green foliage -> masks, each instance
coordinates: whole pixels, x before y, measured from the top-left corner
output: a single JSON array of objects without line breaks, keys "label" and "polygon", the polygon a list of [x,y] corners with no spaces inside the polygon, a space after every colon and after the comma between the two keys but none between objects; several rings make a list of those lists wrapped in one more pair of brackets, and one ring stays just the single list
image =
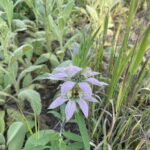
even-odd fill
[{"label": "green foliage", "polygon": [[58,133],[55,132],[50,130],[41,130],[43,131],[39,131],[39,132],[34,134],[29,137],[25,145],[24,150],[28,150],[32,148],[39,147],[41,148],[41,150],[45,148],[47,144],[51,141],[58,141],[59,137]]},{"label": "green foliage", "polygon": [[126,57],[128,58],[125,60],[123,60],[124,55],[125,55],[128,44],[128,40],[131,26],[132,25],[132,21],[134,17],[136,10],[137,1],[133,0],[131,2],[130,9],[127,22],[126,30],[125,32],[123,41],[120,49],[118,58],[115,61],[115,62],[112,74],[112,78],[109,91],[108,95],[108,99],[111,99],[114,91],[114,87],[116,86],[117,81],[124,70],[124,69],[129,61],[130,57]]},{"label": "green foliage", "polygon": [[45,53],[40,56],[36,61],[35,64],[40,64],[45,62],[50,61],[51,64],[53,68],[57,67],[59,64],[58,57],[57,59],[56,55],[53,55],[55,54],[48,52],[50,53]]},{"label": "green foliage", "polygon": [[77,113],[76,116],[76,120],[79,127],[82,138],[84,145],[84,146],[86,150],[90,150],[90,146],[88,132],[86,128],[86,125],[83,117],[81,113]]},{"label": "green foliage", "polygon": [[9,127],[7,135],[8,141],[7,139],[8,150],[20,150],[24,142],[24,141],[26,130],[22,122],[15,122]]},{"label": "green foliage", "polygon": [[2,134],[4,132],[5,128],[5,122],[4,118],[5,116],[5,112],[4,111],[0,111],[0,133]]},{"label": "green foliage", "polygon": [[74,65],[85,68],[86,67],[90,64],[90,62],[92,59],[92,55],[94,51],[92,50],[92,46],[95,38],[99,30],[99,28],[93,35],[85,33],[87,32],[86,30],[82,31],[80,37],[81,41],[79,46],[77,46],[77,49],[76,47],[74,51],[76,52],[73,52],[73,59],[72,57],[73,61],[72,59]]},{"label": "green foliage", "polygon": [[24,100],[27,99],[31,105],[32,108],[35,114],[38,115],[41,113],[41,107],[42,109],[41,103],[41,99],[39,93],[31,89],[26,89],[21,91],[20,91],[18,95],[19,98]]},{"label": "green foliage", "polygon": [[4,136],[0,133],[0,148],[3,150],[5,149],[5,140]]},{"label": "green foliage", "polygon": [[0,3],[0,5],[6,14],[7,19],[10,30],[11,28],[11,27],[13,16],[13,9],[14,5],[13,7],[13,1],[11,0],[1,0]]},{"label": "green foliage", "polygon": [[[108,149],[112,150],[131,149],[140,150],[149,149],[150,121],[149,117],[150,113],[149,107],[150,101],[150,57],[149,53],[150,43],[149,8],[150,4],[148,0],[142,0],[140,1],[134,0],[129,1],[113,0],[14,0],[0,0],[0,149],[17,150],[44,150],[48,149],[55,150],[80,150],[84,149],[88,150],[92,149],[97,150],[102,149],[106,150]],[[62,106],[61,111],[50,111],[47,113],[47,108],[58,93],[59,83],[45,80],[49,78],[48,73],[52,72],[56,67],[69,66],[72,61],[74,65],[80,66],[81,68],[90,67],[95,71],[101,73],[96,77],[110,84],[105,88],[97,88],[93,87],[93,91],[98,95],[99,102],[90,106],[89,118],[85,120],[81,114],[77,113],[76,118],[67,123],[65,121],[65,104]],[[74,44],[76,47],[76,53],[73,49]],[[57,131],[52,130],[50,129],[56,129]]]}]

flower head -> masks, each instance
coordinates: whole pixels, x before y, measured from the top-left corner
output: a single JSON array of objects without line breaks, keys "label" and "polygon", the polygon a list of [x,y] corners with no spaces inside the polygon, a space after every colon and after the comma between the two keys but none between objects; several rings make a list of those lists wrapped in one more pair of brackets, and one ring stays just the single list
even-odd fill
[{"label": "flower head", "polygon": [[85,93],[81,90],[80,90],[78,86],[76,84],[73,89],[67,92],[63,93],[61,91],[61,95],[54,100],[49,107],[49,109],[54,109],[58,107],[66,102],[67,102],[65,109],[66,119],[68,121],[72,118],[75,112],[77,111],[78,107],[80,108],[83,113],[85,117],[88,117],[88,112],[89,108],[88,103],[91,102],[99,102],[91,95],[87,95],[87,93]]},{"label": "flower head", "polygon": [[77,109],[79,107],[83,113],[85,117],[88,117],[88,112],[89,108],[88,103],[91,102],[98,102],[93,96],[92,90],[90,85],[92,84],[93,85],[102,86],[107,85],[107,84],[98,80],[92,77],[99,74],[98,72],[93,72],[90,68],[86,68],[85,70],[79,67],[75,66],[70,66],[65,68],[63,67],[59,67],[54,70],[53,74],[50,74],[49,77],[52,80],[61,80],[65,83],[61,84],[60,95],[60,96],[55,99],[50,106],[49,109],[53,109],[61,105],[66,102],[67,102],[65,110],[66,116],[67,121],[70,120]]}]

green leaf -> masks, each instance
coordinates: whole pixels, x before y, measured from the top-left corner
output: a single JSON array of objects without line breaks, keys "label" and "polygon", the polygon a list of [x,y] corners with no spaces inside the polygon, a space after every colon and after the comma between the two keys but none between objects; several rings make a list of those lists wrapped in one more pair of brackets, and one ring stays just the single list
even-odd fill
[{"label": "green leaf", "polygon": [[81,142],[82,144],[83,140],[82,142],[82,137],[74,133],[70,132],[64,132],[63,135],[68,139],[73,140],[71,141]]},{"label": "green leaf", "polygon": [[17,81],[18,81],[19,84],[21,80],[27,73],[28,73],[32,72],[38,69],[40,69],[44,66],[42,65],[33,65],[29,67],[22,71],[19,76]]},{"label": "green leaf", "polygon": [[36,34],[35,32],[33,36],[37,38],[38,39],[29,39],[29,41],[28,42],[32,44],[34,50],[34,54],[35,54],[39,56],[43,54],[44,45],[45,41],[44,36],[45,38],[45,33],[43,32],[37,32]]},{"label": "green leaf", "polygon": [[48,79],[49,75],[49,73],[45,73],[45,74],[40,75],[36,77],[33,81],[40,80]]},{"label": "green leaf", "polygon": [[10,73],[9,73],[5,75],[4,78],[4,88],[8,87],[9,85],[10,87],[13,82],[11,77],[10,79],[11,76]]},{"label": "green leaf", "polygon": [[69,149],[67,150],[83,150],[84,148],[84,147],[83,143],[75,142],[70,144],[69,144],[67,148]]},{"label": "green leaf", "polygon": [[7,137],[8,141],[7,140],[8,150],[20,150],[23,144],[25,136],[26,130],[23,123],[21,122],[14,122],[9,128],[7,133]]},{"label": "green leaf", "polygon": [[126,30],[124,35],[123,40],[121,47],[119,51],[119,55],[115,61],[114,67],[113,67],[111,83],[110,83],[108,95],[108,99],[109,101],[112,97],[114,93],[116,85],[118,80],[122,74],[123,70],[124,70],[128,63],[126,63],[130,60],[127,59],[129,57],[125,57],[127,58],[125,60],[124,58],[126,55],[127,50],[128,46],[128,41],[131,27],[132,23],[133,20],[135,15],[138,1],[134,0],[131,0],[129,12],[127,21]]},{"label": "green leaf", "polygon": [[0,149],[2,150],[6,150],[5,141],[5,140],[4,136],[0,133]]},{"label": "green leaf", "polygon": [[4,10],[5,11],[8,22],[8,23],[11,30],[11,24],[13,17],[13,1],[11,0],[0,0],[0,5]]},{"label": "green leaf", "polygon": [[40,94],[34,90],[30,89],[26,89],[21,91],[20,92],[18,95],[19,98],[25,100],[25,99],[28,100],[31,105],[31,106],[33,110],[36,115],[39,115],[41,112],[42,107],[41,102]]},{"label": "green leaf", "polygon": [[0,105],[3,105],[5,102],[5,100],[1,98],[0,99]]},{"label": "green leaf", "polygon": [[68,2],[64,9],[62,13],[65,20],[69,17],[72,11],[72,9],[74,5],[74,1],[72,0],[69,2]]},{"label": "green leaf", "polygon": [[13,53],[11,57],[11,61],[14,62],[19,59],[24,55],[28,55],[28,54],[32,53],[33,47],[29,44],[25,44],[27,45],[24,45],[16,49]]},{"label": "green leaf", "polygon": [[42,54],[36,61],[35,64],[38,64],[43,63],[47,61],[51,61],[50,62],[53,68],[57,67],[59,64],[59,62],[56,56],[56,55],[53,54],[49,52],[49,53]]},{"label": "green leaf", "polygon": [[15,30],[15,32],[22,31],[26,30],[27,29],[27,25],[21,20],[17,19],[13,19],[12,26],[13,26],[13,30]]},{"label": "green leaf", "polygon": [[24,1],[25,0],[16,0],[14,6],[14,7],[18,5],[20,3]]},{"label": "green leaf", "polygon": [[55,37],[59,39],[57,40],[60,42],[62,42],[62,34],[60,30],[54,20],[52,16],[50,14],[48,17],[49,24],[51,29],[53,29],[52,32],[53,32]]},{"label": "green leaf", "polygon": [[26,4],[31,8],[33,8],[34,4],[34,1],[32,0],[25,0]]},{"label": "green leaf", "polygon": [[98,15],[95,9],[88,5],[86,5],[86,8],[88,12],[93,19],[93,20],[98,21]]},{"label": "green leaf", "polygon": [[0,111],[0,133],[3,133],[5,129],[5,120],[4,119],[5,115],[5,111]]},{"label": "green leaf", "polygon": [[28,86],[32,83],[32,78],[31,74],[28,74],[24,77],[23,82],[23,88],[27,87]]},{"label": "green leaf", "polygon": [[59,139],[59,149],[62,150],[67,150],[67,146],[65,142],[61,139],[60,141]]},{"label": "green leaf", "polygon": [[139,66],[143,59],[144,54],[147,49],[149,45],[150,39],[150,25],[149,25],[146,30],[143,38],[142,41],[135,54],[135,56],[130,67],[130,72],[133,74],[135,74],[139,67]]},{"label": "green leaf", "polygon": [[[18,68],[18,62],[17,61],[11,64],[10,65],[8,69],[9,69],[9,74],[5,76],[7,76],[8,77],[4,77],[6,78],[5,81],[5,86],[13,83],[17,77],[18,73],[19,66]],[[8,78],[9,78],[9,79],[8,80]]]},{"label": "green leaf", "polygon": [[65,22],[63,18],[61,16],[58,20],[58,25],[60,30],[63,31],[65,26]]},{"label": "green leaf", "polygon": [[64,45],[64,47],[65,49],[70,48],[73,42],[79,37],[79,33],[78,33],[74,35],[69,39],[68,39]]},{"label": "green leaf", "polygon": [[39,145],[37,146],[28,146],[25,148],[21,150],[44,150],[45,146]]},{"label": "green leaf", "polygon": [[5,144],[5,140],[4,136],[0,133],[0,145]]},{"label": "green leaf", "polygon": [[51,143],[50,150],[58,150],[59,148],[59,146],[58,141],[52,141]]},{"label": "green leaf", "polygon": [[52,130],[44,130],[40,131],[30,136],[27,141],[25,145],[24,150],[28,150],[26,149],[29,147],[44,146],[50,142],[51,141],[57,141],[59,140],[59,136],[58,133]]},{"label": "green leaf", "polygon": [[81,135],[84,145],[84,146],[86,150],[90,150],[90,142],[87,129],[86,126],[85,121],[82,114],[80,113],[76,113],[76,120],[79,127],[79,128]]},{"label": "green leaf", "polygon": [[62,118],[61,114],[56,111],[49,111],[46,113],[51,113],[49,114],[55,115],[53,116],[59,119],[62,120]]},{"label": "green leaf", "polygon": [[72,61],[70,60],[68,60],[63,62],[57,67],[68,67],[68,66],[72,65]]}]

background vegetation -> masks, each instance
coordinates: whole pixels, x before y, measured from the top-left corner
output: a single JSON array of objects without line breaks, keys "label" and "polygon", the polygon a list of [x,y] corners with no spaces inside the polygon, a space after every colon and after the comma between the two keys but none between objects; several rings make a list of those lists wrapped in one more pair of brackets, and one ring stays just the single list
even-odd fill
[{"label": "background vegetation", "polygon": [[[146,150],[150,149],[150,60],[150,27],[149,23],[150,19],[150,0],[0,0],[0,149],[17,150],[71,150],[91,150],[89,149],[98,150]],[[93,87],[93,92],[98,96],[99,102],[90,104],[90,113],[87,119],[80,116],[65,123],[64,105],[57,109],[53,110],[46,109],[52,102],[59,90],[59,86],[61,82],[54,81],[46,79],[47,73],[51,73],[57,66],[69,66],[71,62],[75,65],[84,68],[91,67],[93,71],[101,72],[96,78],[108,84],[108,86],[100,87]],[[79,52],[77,56],[73,58],[76,48]]]}]

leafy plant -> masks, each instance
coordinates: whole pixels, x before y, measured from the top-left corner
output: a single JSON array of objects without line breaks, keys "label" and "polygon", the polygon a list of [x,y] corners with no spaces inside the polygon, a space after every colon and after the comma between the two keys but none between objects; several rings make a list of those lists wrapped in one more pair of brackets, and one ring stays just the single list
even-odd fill
[{"label": "leafy plant", "polygon": [[0,0],[0,149],[5,150],[32,150],[76,150],[89,149],[98,150],[129,149],[142,150],[149,149],[150,125],[150,111],[149,107],[150,101],[150,60],[149,50],[150,46],[150,28],[148,15],[149,9],[149,4],[148,0],[137,1],[117,0],[81,0],[79,1],[71,0]]}]

